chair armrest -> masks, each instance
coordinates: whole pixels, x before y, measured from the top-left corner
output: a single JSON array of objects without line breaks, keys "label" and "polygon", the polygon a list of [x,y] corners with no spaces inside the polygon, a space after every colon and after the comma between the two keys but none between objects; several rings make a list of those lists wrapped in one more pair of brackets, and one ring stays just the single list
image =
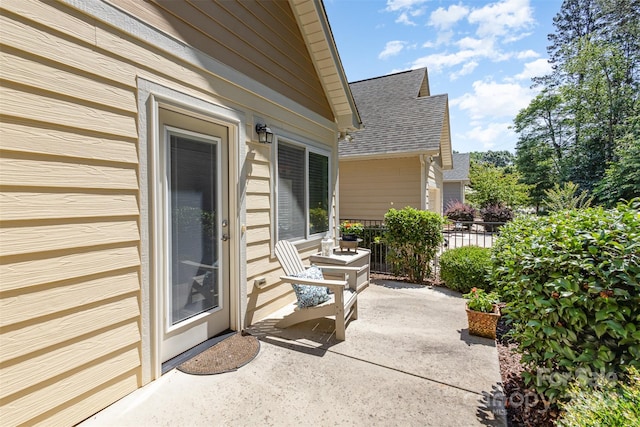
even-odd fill
[{"label": "chair armrest", "polygon": [[342,292],[348,285],[348,281],[338,280],[327,280],[309,279],[301,278],[293,276],[280,276],[280,279],[286,282],[294,284],[298,284],[309,285],[313,286],[326,287],[330,288],[334,292]]},{"label": "chair armrest", "polygon": [[365,264],[364,266],[358,267],[336,266],[317,266],[324,273],[331,275],[340,275],[348,280],[348,288],[351,288],[353,290],[357,290],[358,286],[357,287],[358,278],[363,271],[368,271],[369,267],[369,264]]}]

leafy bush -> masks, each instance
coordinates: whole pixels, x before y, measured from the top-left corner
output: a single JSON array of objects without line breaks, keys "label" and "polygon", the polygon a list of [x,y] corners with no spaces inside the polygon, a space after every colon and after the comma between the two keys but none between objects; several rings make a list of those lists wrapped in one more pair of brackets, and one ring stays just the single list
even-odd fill
[{"label": "leafy bush", "polygon": [[[491,205],[481,210],[481,215],[484,222],[501,222],[506,223],[514,218],[513,211],[509,208],[501,204]],[[491,232],[495,231],[501,226],[496,224],[485,224],[484,227],[486,231]]]},{"label": "leafy bush", "polygon": [[576,209],[589,207],[593,201],[593,197],[589,197],[587,191],[578,192],[579,186],[571,182],[567,182],[560,186],[557,182],[553,188],[544,191],[545,197],[542,203],[548,211],[557,211],[571,209]]},{"label": "leafy bush", "polygon": [[527,371],[523,375],[525,382],[550,399],[565,398],[569,380],[584,376],[592,376],[595,372],[616,373],[626,365],[640,366],[640,198],[611,210],[596,208],[553,213],[547,217],[520,217],[504,226],[493,248],[491,277],[507,305],[503,311],[514,324],[512,333]]},{"label": "leafy bush", "polygon": [[483,248],[476,246],[469,246],[451,249],[444,252],[440,257],[440,277],[448,288],[459,292],[466,293],[475,287],[491,290],[493,288],[487,277],[491,263],[491,250],[488,248]]},{"label": "leafy bush", "polygon": [[470,222],[474,220],[476,213],[476,209],[469,205],[456,200],[449,203],[444,214],[447,218],[453,221],[466,221]]},{"label": "leafy bush", "polygon": [[431,264],[440,245],[443,241],[442,226],[445,221],[442,216],[433,212],[418,210],[408,206],[401,210],[391,209],[385,215],[385,222],[387,229],[384,239],[389,248],[388,259],[397,266],[400,273],[408,275],[409,279],[417,283],[424,283],[431,273]]},{"label": "leafy bush", "polygon": [[592,386],[575,383],[569,388],[570,402],[562,406],[564,412],[556,425],[563,427],[580,427],[593,426],[624,427],[640,424],[640,375],[636,369],[630,368],[629,373],[629,384],[606,382],[602,379]]}]

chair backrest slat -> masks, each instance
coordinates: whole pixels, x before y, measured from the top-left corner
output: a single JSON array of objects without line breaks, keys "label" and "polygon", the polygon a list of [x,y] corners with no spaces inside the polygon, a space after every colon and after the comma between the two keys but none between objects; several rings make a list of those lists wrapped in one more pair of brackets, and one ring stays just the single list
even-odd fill
[{"label": "chair backrest slat", "polygon": [[293,275],[306,270],[295,246],[290,241],[281,240],[276,243],[275,249],[275,253],[286,275]]}]

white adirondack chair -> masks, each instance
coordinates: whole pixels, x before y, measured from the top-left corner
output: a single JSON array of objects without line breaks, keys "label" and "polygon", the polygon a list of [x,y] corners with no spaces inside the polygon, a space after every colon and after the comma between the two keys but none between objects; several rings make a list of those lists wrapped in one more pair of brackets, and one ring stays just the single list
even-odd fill
[{"label": "white adirondack chair", "polygon": [[303,263],[296,248],[290,241],[278,241],[275,247],[275,253],[286,275],[279,278],[287,283],[327,287],[333,292],[330,300],[316,306],[301,308],[296,307],[295,311],[280,321],[277,326],[283,328],[305,321],[325,317],[334,317],[336,336],[337,340],[345,340],[346,323],[351,319],[357,319],[357,299],[356,282],[358,267],[328,266],[318,266],[323,272],[333,276],[342,275],[346,280],[320,280],[300,278],[293,275],[303,272],[306,268]]}]

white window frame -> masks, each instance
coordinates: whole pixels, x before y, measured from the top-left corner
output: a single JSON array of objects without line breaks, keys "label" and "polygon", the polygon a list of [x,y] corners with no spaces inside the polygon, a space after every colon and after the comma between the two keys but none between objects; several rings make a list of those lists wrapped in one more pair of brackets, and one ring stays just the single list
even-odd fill
[{"label": "white window frame", "polygon": [[[332,227],[332,217],[331,212],[332,208],[331,191],[332,170],[331,169],[331,151],[308,144],[303,143],[294,139],[279,136],[275,144],[276,147],[274,160],[275,170],[274,176],[275,200],[274,204],[275,220],[274,234],[276,237],[276,241],[280,240],[279,232],[280,228],[279,196],[279,171],[278,152],[280,143],[304,150],[304,191],[305,230],[303,236],[295,237],[289,240],[295,241],[304,241],[320,239],[330,231]],[[327,211],[329,223],[327,231],[313,234],[310,234],[309,189],[309,156],[310,152],[327,157],[328,166],[327,199],[328,204]]]}]

